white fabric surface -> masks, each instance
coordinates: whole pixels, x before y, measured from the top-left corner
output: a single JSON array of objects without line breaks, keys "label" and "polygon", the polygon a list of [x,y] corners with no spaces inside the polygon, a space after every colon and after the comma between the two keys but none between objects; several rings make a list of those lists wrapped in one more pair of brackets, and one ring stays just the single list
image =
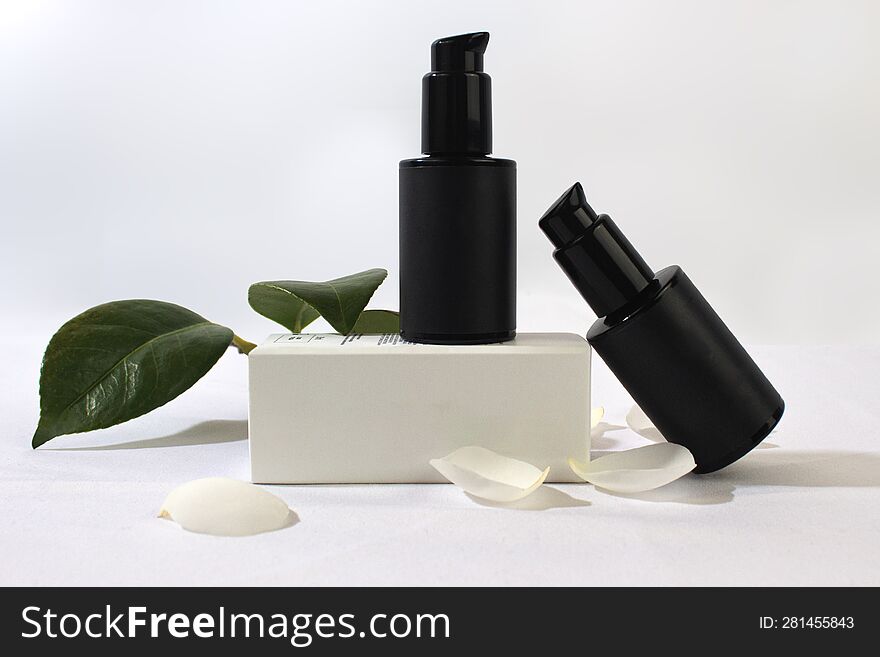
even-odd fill
[{"label": "white fabric surface", "polygon": [[[0,537],[0,585],[447,585],[879,585],[880,571],[876,554],[880,541],[880,382],[880,347],[770,347],[751,350],[788,403],[782,423],[766,442],[777,447],[761,448],[722,472],[702,477],[694,475],[645,495],[614,496],[585,485],[547,485],[514,508],[497,508],[474,501],[451,485],[270,486],[299,515],[299,523],[280,531],[247,538],[220,538],[189,533],[156,515],[167,492],[180,483],[209,475],[247,479],[246,404],[246,358],[230,352],[208,376],[177,400],[150,415],[109,430],[57,439],[34,452],[29,445],[38,410],[37,384],[42,344],[7,343],[0,383],[2,533]],[[621,424],[631,401],[594,356],[593,405],[606,405],[606,421]],[[647,443],[627,430],[594,439],[594,450],[618,449]]]}]

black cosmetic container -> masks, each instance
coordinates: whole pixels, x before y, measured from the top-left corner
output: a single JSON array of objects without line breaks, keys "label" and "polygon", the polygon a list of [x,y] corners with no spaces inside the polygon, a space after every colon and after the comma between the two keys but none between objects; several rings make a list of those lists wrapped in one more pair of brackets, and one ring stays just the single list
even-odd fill
[{"label": "black cosmetic container", "polygon": [[516,254],[515,212],[516,190],[516,164],[512,160],[492,158],[491,78],[483,71],[483,57],[490,34],[482,32],[438,39],[431,46],[431,71],[422,79],[422,151],[426,156],[399,162],[400,311],[401,336],[413,342],[444,344],[483,344],[509,340],[515,336]]},{"label": "black cosmetic container", "polygon": [[588,341],[667,440],[683,445],[691,451],[697,464],[695,472],[706,473],[725,467],[746,454],[770,433],[782,416],[785,402],[680,267],[671,266],[654,273],[608,215],[597,215],[587,202],[581,185],[577,182],[540,218],[539,225],[555,246],[554,257],[599,318],[587,332]]}]

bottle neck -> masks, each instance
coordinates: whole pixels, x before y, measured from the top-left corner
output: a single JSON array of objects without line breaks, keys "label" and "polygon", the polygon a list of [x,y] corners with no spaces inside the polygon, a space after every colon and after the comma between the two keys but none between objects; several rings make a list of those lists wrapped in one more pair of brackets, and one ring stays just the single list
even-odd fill
[{"label": "bottle neck", "polygon": [[599,317],[619,314],[644,290],[654,281],[654,273],[611,218],[605,214],[597,214],[587,201],[581,183],[574,183],[545,213],[539,221],[539,226],[555,247],[554,256],[576,288]]},{"label": "bottle neck", "polygon": [[618,314],[634,303],[642,292],[654,282],[654,272],[641,257],[609,216],[602,214],[580,235],[554,252],[554,257],[566,273],[579,292],[599,317]]},{"label": "bottle neck", "polygon": [[430,72],[422,78],[422,152],[431,155],[486,155],[492,152],[491,78],[483,72]]}]

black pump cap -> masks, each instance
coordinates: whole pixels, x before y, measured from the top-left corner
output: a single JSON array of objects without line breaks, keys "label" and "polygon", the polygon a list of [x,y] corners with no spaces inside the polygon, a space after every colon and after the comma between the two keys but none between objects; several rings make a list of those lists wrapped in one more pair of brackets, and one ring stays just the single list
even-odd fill
[{"label": "black pump cap", "polygon": [[585,232],[591,226],[598,221],[598,216],[587,201],[581,183],[576,183],[564,193],[543,216],[539,221],[539,225],[556,248],[561,248]]},{"label": "black pump cap", "polygon": [[442,38],[433,42],[431,48],[431,70],[435,72],[483,72],[483,58],[490,36],[487,31],[467,34]]},{"label": "black pump cap", "polygon": [[626,308],[644,290],[654,282],[654,273],[608,215],[598,215],[587,202],[581,183],[575,183],[551,207],[539,221],[539,226],[555,246],[554,257],[580,293],[598,316],[607,316]]},{"label": "black pump cap", "polygon": [[422,152],[429,155],[488,155],[492,150],[491,79],[483,70],[483,58],[489,39],[489,32],[477,32],[438,39],[431,46],[431,71],[423,77],[422,90]]}]

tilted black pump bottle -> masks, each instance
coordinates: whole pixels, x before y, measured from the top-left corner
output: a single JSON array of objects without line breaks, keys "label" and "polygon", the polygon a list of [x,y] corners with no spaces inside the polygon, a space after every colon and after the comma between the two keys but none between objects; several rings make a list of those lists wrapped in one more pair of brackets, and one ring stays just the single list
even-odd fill
[{"label": "tilted black pump bottle", "polygon": [[483,70],[483,57],[489,38],[487,31],[438,39],[431,46],[431,71],[422,78],[422,157],[400,161],[399,180],[400,296],[401,337],[414,342],[442,344],[481,344],[505,341],[515,337],[516,247],[515,218],[516,184],[515,161],[489,157],[492,149],[491,79]]},{"label": "tilted black pump bottle", "polygon": [[539,225],[556,248],[552,255],[599,318],[587,332],[588,341],[668,441],[684,445],[693,453],[699,474],[715,471],[739,459],[765,438],[779,421],[785,408],[782,398],[680,267],[671,265],[655,274],[607,214],[597,215],[587,202],[580,183],[576,183],[540,218]]}]

